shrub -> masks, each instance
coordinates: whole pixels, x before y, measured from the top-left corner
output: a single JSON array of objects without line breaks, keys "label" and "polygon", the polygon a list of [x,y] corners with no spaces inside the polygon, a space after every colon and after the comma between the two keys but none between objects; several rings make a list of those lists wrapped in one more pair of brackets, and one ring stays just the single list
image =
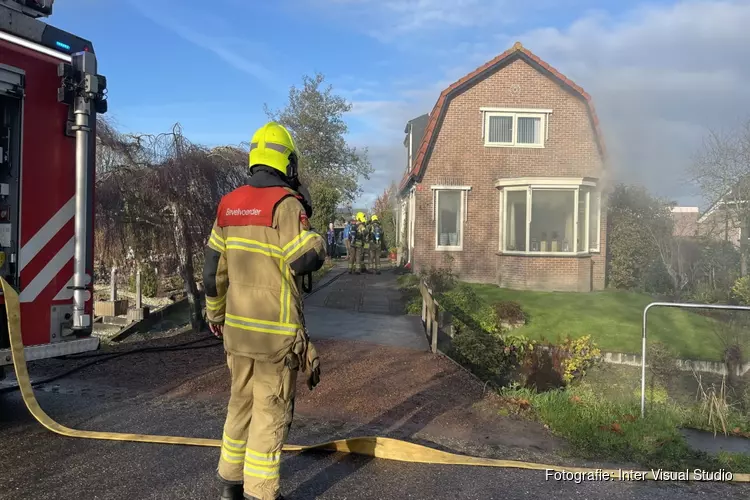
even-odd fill
[{"label": "shrub", "polygon": [[[729,295],[726,290],[714,288],[706,284],[702,283],[697,285],[688,298],[694,303],[711,304],[721,303],[725,302],[729,299]],[[706,310],[699,310],[699,313],[705,313]],[[709,316],[711,314],[704,314]]]},{"label": "shrub", "polygon": [[453,273],[451,268],[437,268],[433,266],[429,271],[423,272],[421,274],[421,278],[425,280],[428,287],[432,290],[435,295],[452,289],[456,286],[457,278]]},{"label": "shrub", "polygon": [[526,315],[521,306],[517,302],[511,301],[501,301],[495,305],[496,314],[499,320],[514,324],[525,323],[527,319]]},{"label": "shrub", "polygon": [[558,346],[556,346],[560,367],[562,380],[568,384],[583,377],[588,369],[591,369],[601,356],[601,351],[591,340],[590,336],[584,336],[577,339],[572,339],[568,337]]},{"label": "shrub", "polygon": [[[646,388],[646,401],[653,404],[666,404],[669,398],[667,389],[659,384],[654,384]],[[633,391],[633,396],[640,399],[641,395],[641,390],[642,389],[638,388]]]},{"label": "shrub", "polygon": [[670,387],[673,380],[679,372],[676,362],[677,357],[674,351],[666,344],[660,341],[655,341],[649,344],[647,352],[647,362],[648,368],[652,375],[652,383],[655,380],[666,387]]},{"label": "shrub", "polygon": [[[143,296],[151,298],[156,297],[158,290],[158,277],[153,267],[149,265],[144,265],[141,270],[141,284]],[[136,274],[132,273],[129,278],[129,291],[135,293],[136,291]]]},{"label": "shrub", "polygon": [[644,282],[643,283],[644,290],[648,293],[663,295],[670,295],[675,292],[673,282],[666,267],[661,260],[654,260],[648,264],[647,270],[643,278]]},{"label": "shrub", "polygon": [[740,304],[745,305],[750,305],[750,277],[746,276],[740,278],[736,280],[732,289],[732,295]]},{"label": "shrub", "polygon": [[453,354],[459,361],[469,365],[474,373],[482,379],[489,380],[499,385],[503,385],[508,381],[510,376],[517,364],[517,358],[514,350],[503,341],[501,337],[484,331],[464,328],[454,335],[452,343]]},{"label": "shrub", "polygon": [[462,283],[454,288],[440,295],[437,301],[445,306],[454,316],[454,325],[459,330],[466,328],[478,329],[491,334],[499,334],[501,330],[498,319],[497,313],[493,307],[483,301],[469,285]]},{"label": "shrub", "polygon": [[417,295],[410,298],[406,304],[405,309],[406,314],[413,315],[421,315],[422,311],[422,299],[421,295]]}]

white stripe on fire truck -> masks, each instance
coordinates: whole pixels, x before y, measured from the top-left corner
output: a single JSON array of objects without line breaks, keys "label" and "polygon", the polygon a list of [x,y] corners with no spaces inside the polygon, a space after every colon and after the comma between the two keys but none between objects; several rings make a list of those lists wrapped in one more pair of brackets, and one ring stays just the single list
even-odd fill
[{"label": "white stripe on fire truck", "polygon": [[71,56],[69,55],[52,49],[5,32],[0,32],[0,39],[22,46],[27,48],[59,59],[65,62],[71,62]]},{"label": "white stripe on fire truck", "polygon": [[50,241],[75,215],[75,196],[74,196],[23,246],[19,253],[19,272],[23,270],[27,264],[33,260],[36,256]]},{"label": "white stripe on fire truck", "polygon": [[62,300],[68,300],[73,298],[73,290],[72,288],[74,281],[72,277],[70,279],[63,287],[54,298],[55,301]]},{"label": "white stripe on fire truck", "polygon": [[48,263],[21,292],[20,297],[20,302],[30,302],[36,299],[39,295],[59,273],[63,268],[74,256],[75,242],[75,238],[71,238],[69,241]]}]

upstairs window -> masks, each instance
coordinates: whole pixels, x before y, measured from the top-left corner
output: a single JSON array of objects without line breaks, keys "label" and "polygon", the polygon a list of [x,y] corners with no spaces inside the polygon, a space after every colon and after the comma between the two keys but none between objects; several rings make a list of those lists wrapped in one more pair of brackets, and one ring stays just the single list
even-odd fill
[{"label": "upstairs window", "polygon": [[544,147],[547,134],[547,116],[551,110],[507,110],[491,108],[480,108],[484,114],[483,127],[483,136],[487,147],[520,147],[539,148]]}]

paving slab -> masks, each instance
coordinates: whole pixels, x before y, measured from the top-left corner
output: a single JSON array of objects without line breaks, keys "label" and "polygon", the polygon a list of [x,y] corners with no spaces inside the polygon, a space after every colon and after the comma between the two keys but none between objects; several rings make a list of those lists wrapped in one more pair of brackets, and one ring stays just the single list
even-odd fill
[{"label": "paving slab", "polygon": [[329,308],[305,306],[305,313],[306,323],[311,339],[329,339],[356,340],[375,344],[393,346],[411,349],[425,350],[430,348],[426,337],[423,332],[421,319],[413,316],[395,316],[386,314],[366,313],[344,310],[333,311]]}]

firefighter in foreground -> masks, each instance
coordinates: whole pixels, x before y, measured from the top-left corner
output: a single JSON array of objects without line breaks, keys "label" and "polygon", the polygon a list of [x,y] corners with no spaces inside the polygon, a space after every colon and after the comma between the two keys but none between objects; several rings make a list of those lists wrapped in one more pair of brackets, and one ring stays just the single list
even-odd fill
[{"label": "firefighter in foreground", "polygon": [[370,269],[377,274],[381,274],[380,267],[380,256],[384,243],[382,227],[379,222],[377,215],[372,214],[370,225],[368,233],[370,241],[370,248],[369,259]]},{"label": "firefighter in foreground", "polygon": [[351,245],[349,273],[355,272],[357,274],[361,274],[363,270],[363,259],[364,245],[367,238],[366,217],[361,211],[356,214],[356,224],[352,226],[350,234]]},{"label": "firefighter in foreground", "polygon": [[212,333],[223,338],[231,377],[231,391],[223,437],[218,473],[222,486],[222,500],[248,499],[271,500],[280,499],[280,465],[281,451],[292,422],[297,374],[301,371],[308,373],[308,387],[312,390],[319,381],[319,360],[305,330],[300,291],[298,285],[301,276],[319,269],[325,261],[325,244],[321,236],[309,229],[310,206],[301,194],[297,173],[298,158],[292,135],[279,124],[271,122],[260,128],[252,137],[249,156],[250,176],[249,183],[222,197],[207,247],[204,272],[207,317]]}]

